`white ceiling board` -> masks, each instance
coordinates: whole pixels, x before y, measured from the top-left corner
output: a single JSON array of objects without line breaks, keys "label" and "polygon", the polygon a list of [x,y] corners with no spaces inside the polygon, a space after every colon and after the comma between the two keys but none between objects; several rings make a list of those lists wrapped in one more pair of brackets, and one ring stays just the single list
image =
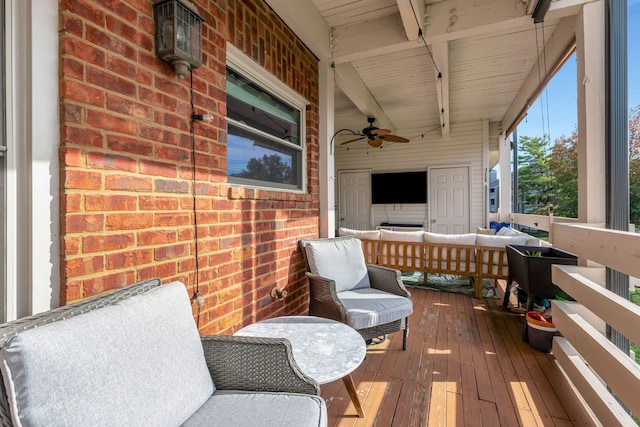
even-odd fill
[{"label": "white ceiling board", "polygon": [[351,0],[347,1],[337,0],[313,0],[313,2],[324,17],[331,27],[337,27],[359,23],[385,17],[398,12],[396,0]]}]

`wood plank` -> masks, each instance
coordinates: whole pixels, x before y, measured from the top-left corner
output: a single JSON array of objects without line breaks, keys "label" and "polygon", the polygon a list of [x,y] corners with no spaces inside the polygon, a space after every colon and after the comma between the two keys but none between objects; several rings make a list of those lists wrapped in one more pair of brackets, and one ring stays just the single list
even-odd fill
[{"label": "wood plank", "polygon": [[352,375],[366,415],[364,419],[359,419],[341,381],[322,385],[322,395],[328,404],[329,426],[457,426],[559,426],[584,425],[584,416],[574,414],[579,408],[575,401],[565,402],[558,396],[567,397],[567,384],[551,355],[533,350],[528,344],[521,341],[521,328],[523,320],[520,316],[500,308],[501,300],[477,299],[460,295],[414,288],[412,292],[415,312],[410,319],[410,332],[407,351],[401,351],[402,333],[391,334],[385,343],[368,347],[366,360]]}]

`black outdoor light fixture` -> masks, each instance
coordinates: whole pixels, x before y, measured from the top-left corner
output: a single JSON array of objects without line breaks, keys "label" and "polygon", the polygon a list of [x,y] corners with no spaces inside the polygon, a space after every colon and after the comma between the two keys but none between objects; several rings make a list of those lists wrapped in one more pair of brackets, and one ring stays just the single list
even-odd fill
[{"label": "black outdoor light fixture", "polygon": [[202,64],[201,41],[203,19],[194,5],[186,0],[160,0],[153,4],[156,27],[156,53],[159,58],[172,64],[179,79],[183,79],[191,68],[196,68]]}]

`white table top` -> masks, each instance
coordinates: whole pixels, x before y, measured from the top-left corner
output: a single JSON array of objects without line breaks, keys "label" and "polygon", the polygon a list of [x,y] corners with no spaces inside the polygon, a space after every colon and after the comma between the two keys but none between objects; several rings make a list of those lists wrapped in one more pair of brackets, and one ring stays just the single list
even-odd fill
[{"label": "white table top", "polygon": [[271,337],[286,338],[291,342],[295,361],[304,373],[319,383],[323,384],[343,378],[357,368],[364,359],[366,351],[366,345],[361,335],[352,328],[342,323],[327,319],[310,316],[286,316],[261,321],[247,326],[235,333],[236,336]]}]

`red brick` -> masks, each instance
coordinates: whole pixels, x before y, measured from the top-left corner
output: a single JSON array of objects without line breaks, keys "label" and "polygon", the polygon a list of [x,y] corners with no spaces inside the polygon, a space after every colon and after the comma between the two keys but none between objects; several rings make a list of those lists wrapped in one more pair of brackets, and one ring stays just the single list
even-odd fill
[{"label": "red brick", "polygon": [[87,158],[87,164],[89,167],[103,169],[124,171],[125,172],[136,172],[136,163],[133,159],[123,156],[115,155],[108,153],[88,153]]},{"label": "red brick", "polygon": [[74,78],[80,80],[84,80],[84,67],[83,63],[67,56],[62,59],[62,73],[66,79],[70,78]]},{"label": "red brick", "polygon": [[78,167],[83,166],[83,161],[82,152],[80,149],[67,147],[61,149],[60,152],[61,165],[71,166]]},{"label": "red brick", "polygon": [[116,194],[112,194],[108,195],[104,194],[89,194],[85,196],[85,209],[88,211],[130,211],[135,210],[137,203],[137,198],[134,196],[128,196]]},{"label": "red brick", "polygon": [[153,215],[150,213],[132,213],[120,214],[112,213],[106,215],[106,227],[108,231],[129,230],[137,230],[151,227],[153,223]]},{"label": "red brick", "polygon": [[81,61],[100,67],[105,66],[105,55],[103,51],[82,41],[81,40],[69,37],[65,37],[62,47],[62,53],[71,55]]},{"label": "red brick", "polygon": [[102,293],[106,291],[112,290],[124,287],[135,282],[136,277],[132,269],[131,271],[117,272],[85,280],[83,284],[84,292],[84,297],[88,297]]},{"label": "red brick", "polygon": [[94,172],[81,171],[75,170],[67,170],[65,173],[64,187],[70,189],[93,190],[100,190],[102,187],[102,174]]},{"label": "red brick", "polygon": [[129,233],[125,234],[105,235],[96,235],[86,236],[82,238],[82,253],[90,253],[111,251],[121,249],[129,248],[135,245],[135,239],[133,234]]},{"label": "red brick", "polygon": [[79,215],[68,215],[65,219],[65,226],[64,231],[67,233],[83,233],[99,231],[104,231],[104,215],[100,214],[81,214]]},{"label": "red brick", "polygon": [[136,97],[136,86],[134,82],[112,74],[105,70],[96,68],[92,66],[87,66],[86,75],[87,82],[112,91],[124,95],[132,97]]},{"label": "red brick", "polygon": [[63,266],[65,277],[75,277],[84,276],[104,271],[104,257],[100,256],[92,256],[94,257],[77,258],[66,261]]},{"label": "red brick", "polygon": [[110,175],[106,177],[105,185],[106,189],[113,190],[133,191],[140,192],[150,192],[153,188],[153,183],[151,179],[142,177],[125,175]]},{"label": "red brick", "polygon": [[140,210],[175,210],[179,208],[179,199],[175,197],[168,197],[160,196],[154,195],[156,196],[140,196]]},{"label": "red brick", "polygon": [[155,161],[151,160],[146,160],[142,159],[140,163],[140,170],[142,173],[151,175],[169,177],[173,178],[177,177],[177,169],[175,164],[165,163]]},{"label": "red brick", "polygon": [[155,179],[155,191],[161,193],[175,193],[184,194],[189,193],[190,187],[188,181],[177,181],[173,180]]},{"label": "red brick", "polygon": [[178,226],[191,224],[191,220],[192,216],[190,212],[186,212],[182,213],[178,212],[169,213],[155,214],[153,224],[156,227]]},{"label": "red brick", "polygon": [[136,102],[130,99],[124,98],[115,94],[107,94],[107,108],[112,111],[133,117],[146,120],[151,120],[153,116],[153,111],[151,107],[147,105]]},{"label": "red brick", "polygon": [[160,247],[154,249],[154,261],[161,261],[178,258],[184,257],[189,255],[189,244],[177,244],[176,245]]},{"label": "red brick", "polygon": [[101,132],[96,130],[88,129],[84,127],[66,126],[63,130],[63,142],[90,147],[102,148],[104,139]]},{"label": "red brick", "polygon": [[86,40],[108,50],[119,54],[125,57],[135,60],[137,56],[137,52],[135,48],[128,43],[125,42],[103,30],[90,25],[88,25],[85,32],[86,36]]},{"label": "red brick", "polygon": [[142,231],[138,233],[138,244],[143,246],[150,245],[155,245],[173,243],[177,241],[176,231],[170,230],[154,230],[152,231]]},{"label": "red brick", "polygon": [[66,80],[61,84],[62,90],[61,96],[81,103],[100,107],[104,107],[104,94],[103,90],[82,83],[75,80]]},{"label": "red brick", "polygon": [[79,237],[75,237],[65,236],[62,245],[62,252],[65,256],[78,254],[80,250],[80,245],[81,241]]},{"label": "red brick", "polygon": [[107,269],[112,270],[140,266],[151,263],[153,260],[153,249],[137,249],[124,252],[122,252],[106,255],[106,265]]},{"label": "red brick", "polygon": [[127,119],[115,116],[105,111],[87,110],[86,115],[86,121],[87,125],[97,128],[131,135],[135,135],[137,132],[137,122]]}]

